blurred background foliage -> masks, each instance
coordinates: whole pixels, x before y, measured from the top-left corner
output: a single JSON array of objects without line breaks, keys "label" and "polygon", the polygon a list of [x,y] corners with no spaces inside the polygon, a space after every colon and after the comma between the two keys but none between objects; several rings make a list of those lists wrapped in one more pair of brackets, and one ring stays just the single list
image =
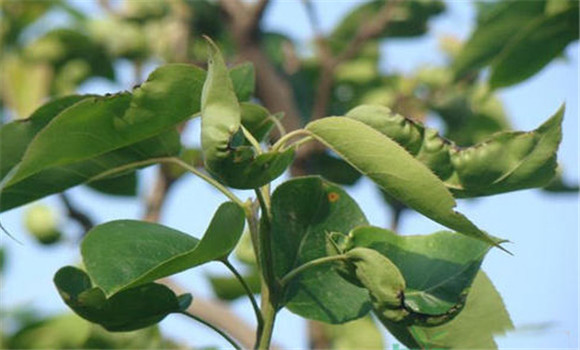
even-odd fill
[{"label": "blurred background foliage", "polygon": [[[381,54],[380,43],[391,38],[411,40],[427,34],[432,19],[445,13],[446,3],[439,0],[395,1],[374,0],[359,3],[326,35],[320,33],[314,8],[310,0],[302,0],[310,16],[315,37],[309,51],[283,33],[256,29],[252,37],[277,74],[289,87],[302,125],[314,117],[320,86],[326,77],[330,83],[328,103],[324,104],[324,115],[342,115],[355,106],[367,103],[380,104],[417,121],[437,124],[443,136],[463,147],[485,140],[492,133],[511,129],[512,124],[497,94],[497,89],[520,83],[543,69],[551,60],[564,58],[565,47],[578,39],[578,1],[557,0],[476,2],[477,16],[475,29],[464,43],[452,36],[440,37],[440,49],[445,53],[446,61],[438,66],[426,66],[407,74],[380,70]],[[129,67],[134,85],[142,82],[146,68],[176,61],[205,66],[206,47],[200,35],[207,35],[217,42],[231,65],[245,61],[230,18],[219,2],[207,0],[94,1],[93,5],[100,7],[102,15],[95,16],[77,2],[63,0],[35,1],[1,0],[0,5],[0,121],[4,123],[28,117],[35,109],[52,97],[73,94],[85,84],[97,82],[121,83],[120,74]],[[181,347],[163,338],[156,327],[141,331],[114,335],[73,315],[65,314],[47,318],[33,309],[20,307],[1,312],[0,344],[5,348],[145,348],[156,349]],[[24,219],[29,232],[43,245],[57,244],[63,240],[77,241],[79,237],[66,237],[59,228],[75,214],[71,207],[67,218],[58,218],[51,208],[38,205],[28,208]],[[383,347],[382,337],[374,327],[372,319],[364,318],[356,327],[326,326],[321,330],[331,348]],[[351,186],[359,180],[360,174],[328,151],[319,150],[310,154],[301,163],[301,173],[319,174],[337,183]],[[137,198],[138,177],[132,172],[117,178],[89,184],[92,189],[106,194]],[[354,56],[348,52],[371,18],[386,6],[393,6],[392,18],[388,25],[361,41]],[[233,277],[208,276],[217,298],[231,302],[244,294]],[[247,279],[252,288],[259,289],[259,281],[248,238],[237,249],[238,260],[247,265]],[[575,192],[579,187],[565,183],[559,175],[545,190],[555,192]],[[393,229],[407,208],[384,194],[385,204],[394,212]],[[200,153],[195,148],[182,152],[189,162],[201,168]],[[258,78],[257,99],[267,102],[267,91],[261,90]],[[185,175],[167,168],[168,178],[174,181]],[[4,270],[7,253],[4,248],[0,252],[0,266]],[[333,60],[337,64],[328,70],[328,57],[343,58]]]}]

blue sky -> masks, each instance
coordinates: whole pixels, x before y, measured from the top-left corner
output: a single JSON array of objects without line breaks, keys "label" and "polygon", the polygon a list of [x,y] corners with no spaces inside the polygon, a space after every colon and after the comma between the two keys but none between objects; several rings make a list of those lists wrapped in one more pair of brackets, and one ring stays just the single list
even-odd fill
[{"label": "blue sky", "polygon": [[[509,247],[514,257],[494,249],[487,257],[483,266],[502,295],[513,320],[519,330],[497,339],[501,348],[578,348],[578,195],[555,195],[537,191],[521,191],[476,200],[459,202],[459,209],[487,231],[514,242]],[[500,95],[516,129],[530,130],[538,126],[565,102],[564,136],[559,155],[567,180],[578,183],[578,44],[568,47],[565,59],[558,60],[524,83],[501,91]],[[21,225],[21,209],[2,214],[2,223],[25,243],[22,247],[0,234],[2,242],[9,250],[8,271],[2,282],[2,307],[31,304],[48,314],[66,310],[50,282],[54,273],[61,266],[78,262],[79,254],[75,241],[53,248],[41,248],[27,238]],[[437,37],[444,34],[452,34],[465,39],[470,31],[474,15],[470,2],[450,2],[447,14],[432,22],[430,35],[422,39],[402,41],[392,40],[381,48],[383,59],[381,69],[388,71],[409,72],[422,65],[442,63],[443,57],[437,50]],[[175,187],[162,220],[164,224],[199,236],[205,229],[213,212],[224,199],[201,181],[184,181]],[[300,1],[274,1],[266,16],[263,28],[287,33],[292,37],[305,42],[304,49],[308,50],[308,39],[312,34]],[[70,194],[80,206],[101,221],[140,217],[141,209],[134,200],[112,200],[83,188],[75,188]],[[225,345],[221,338],[177,316],[170,316],[161,327],[175,338],[190,341],[197,346]],[[374,225],[383,226],[389,221],[381,200],[369,181],[362,181],[350,191]],[[305,321],[283,310],[276,326],[275,341],[289,348],[302,348],[307,345],[304,335]],[[181,273],[178,280],[197,295],[210,297],[212,292],[203,276],[208,273],[227,274],[221,266],[211,264],[193,272]],[[315,3],[321,18],[323,30],[328,30],[356,3],[345,1],[320,1]],[[418,215],[412,214],[404,217],[400,230],[406,234],[428,233],[441,229],[439,225]],[[234,309],[250,321],[252,314],[248,301],[240,300],[233,304]],[[109,93],[110,85],[90,84],[84,87],[84,92]],[[151,180],[152,170],[144,170],[143,190]],[[60,205],[54,198],[47,198],[44,203]],[[120,66],[120,75],[128,77],[127,69]],[[84,8],[91,7],[90,2],[77,2]],[[242,197],[251,194],[239,193]]]}]

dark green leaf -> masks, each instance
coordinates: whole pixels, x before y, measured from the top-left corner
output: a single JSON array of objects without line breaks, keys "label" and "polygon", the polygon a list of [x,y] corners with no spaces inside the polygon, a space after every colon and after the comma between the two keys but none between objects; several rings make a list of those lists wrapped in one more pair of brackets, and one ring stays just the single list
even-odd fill
[{"label": "dark green leaf", "polygon": [[[464,216],[453,209],[456,205],[455,200],[442,181],[433,174],[425,165],[415,158],[402,147],[390,138],[362,122],[351,118],[337,117],[329,117],[312,122],[305,127],[317,139],[329,147],[359,171],[369,177],[390,195],[413,209],[434,220],[463,234],[480,239],[490,244],[498,245],[501,240],[493,237],[482,231]],[[405,136],[409,134],[408,129],[403,129],[401,133]]]},{"label": "dark green leaf", "polygon": [[503,334],[507,331],[513,329],[513,325],[503,303],[500,295],[484,272],[480,271],[474,280],[463,309],[454,319],[442,325],[433,327],[421,327],[417,326],[407,327],[389,321],[379,317],[388,329],[397,339],[410,348],[442,348],[465,349],[493,349],[498,348],[493,338],[494,335]]},{"label": "dark green leaf", "polygon": [[137,195],[137,188],[138,184],[137,175],[135,171],[131,171],[131,172],[117,176],[110,177],[88,183],[88,186],[92,189],[102,193],[110,195],[123,196],[127,196],[132,197]]},{"label": "dark green leaf", "polygon": [[247,101],[251,98],[254,93],[255,83],[255,72],[254,67],[252,63],[248,62],[236,66],[229,70],[229,76],[232,81],[234,91],[239,101]]},{"label": "dark green leaf", "polygon": [[226,258],[236,245],[244,229],[244,213],[242,208],[231,202],[226,202],[219,207],[201,241],[186,234],[158,224],[131,220],[112,221],[95,227],[84,238],[81,248],[84,263],[88,272],[95,284],[109,296],[122,290],[159,279],[211,261]]},{"label": "dark green leaf", "polygon": [[472,283],[489,248],[487,244],[471,238],[450,232],[440,232],[428,235],[401,236],[391,231],[375,227],[361,227],[355,229],[349,234],[350,244],[354,247],[366,247],[377,251],[391,260],[401,272],[406,282],[406,288],[404,292],[405,307],[412,312],[427,315],[441,315],[446,313],[452,308],[464,302],[465,295]]},{"label": "dark green leaf", "polygon": [[453,63],[456,77],[461,77],[470,71],[478,69],[490,63],[506,46],[519,32],[523,30],[536,19],[542,16],[545,8],[545,1],[499,1],[485,7],[486,14],[468,40]]},{"label": "dark green leaf", "polygon": [[569,9],[551,16],[540,17],[512,38],[492,64],[490,83],[492,87],[504,87],[518,83],[530,77],[539,71],[555,58],[560,55],[571,42],[578,40],[579,30],[579,11],[578,6],[574,6]]},{"label": "dark green leaf", "polygon": [[562,173],[561,168],[557,168],[556,175],[548,185],[542,189],[549,192],[560,193],[576,193],[579,191],[579,187],[577,183],[570,183],[564,180]]},{"label": "dark green leaf", "polygon": [[383,338],[382,332],[378,327],[374,320],[369,315],[360,319],[339,325],[335,325],[323,324],[325,335],[330,339],[330,348],[337,350],[383,349],[386,349]]},{"label": "dark green leaf", "polygon": [[[17,172],[9,183],[13,184],[47,168],[66,165],[97,156],[138,142],[152,137],[191,117],[199,112],[199,98],[205,74],[202,70],[188,65],[177,64],[163,66],[152,73],[147,81],[132,94],[125,93],[109,96],[87,98],[62,112],[33,139],[24,156]],[[68,135],[64,139],[61,135]]]},{"label": "dark green leaf", "polygon": [[[272,195],[272,238],[275,276],[281,278],[292,269],[317,258],[327,256],[327,233],[332,232],[348,232],[356,226],[367,224],[366,218],[358,206],[350,196],[338,186],[325,182],[320,177],[307,177],[290,180],[279,186]],[[334,271],[331,265],[327,264],[307,270],[291,282],[286,292],[286,307],[301,316],[334,324],[346,322],[364,316],[370,309],[370,302],[366,291],[347,282]]]},{"label": "dark green leaf", "polygon": [[83,271],[74,267],[69,266],[59,269],[54,278],[54,282],[64,302],[76,313],[90,322],[97,323],[110,331],[129,331],[147,327],[159,322],[169,314],[182,311],[189,305],[180,304],[178,297],[166,286],[154,283],[150,283],[126,290],[107,298],[101,289],[92,286],[89,276]]}]

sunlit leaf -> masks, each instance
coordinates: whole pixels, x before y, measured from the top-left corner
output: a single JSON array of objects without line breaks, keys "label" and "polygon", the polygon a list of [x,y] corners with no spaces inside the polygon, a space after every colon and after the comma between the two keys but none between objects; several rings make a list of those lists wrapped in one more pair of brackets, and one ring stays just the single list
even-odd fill
[{"label": "sunlit leaf", "polygon": [[73,95],[54,99],[36,110],[31,116],[26,119],[11,122],[0,127],[0,154],[3,154],[0,158],[0,179],[3,179],[8,173],[12,169],[19,163],[29,144],[39,131],[43,129],[48,123],[60,113],[71,106],[90,96],[81,96]]},{"label": "sunlit leaf", "polygon": [[[234,277],[216,276],[209,276],[209,281],[214,292],[217,297],[223,300],[233,300],[246,295],[246,291],[243,287],[238,279]],[[261,278],[257,271],[253,271],[242,276],[254,294],[259,294],[261,286]]]},{"label": "sunlit leaf", "polygon": [[80,349],[89,337],[91,329],[91,324],[72,314],[66,314],[36,322],[26,326],[21,329],[8,340],[11,349]]},{"label": "sunlit leaf", "polygon": [[338,350],[380,349],[386,349],[384,342],[382,333],[370,315],[357,320],[338,325],[324,324],[324,330],[326,335],[330,341],[330,348]]},{"label": "sunlit leaf", "polygon": [[[36,136],[29,146],[23,158],[18,171],[11,180],[11,185],[46,168],[61,166],[95,157],[158,135],[199,112],[199,98],[205,74],[202,70],[188,65],[177,64],[163,66],[152,73],[147,81],[132,94],[122,93],[110,96],[87,98],[62,112]],[[66,139],[61,137],[67,135]]]},{"label": "sunlit leaf", "polygon": [[[208,73],[203,88],[201,105],[202,111],[201,141],[206,169],[221,182],[231,187],[243,189],[257,188],[268,183],[282,174],[292,161],[294,152],[292,148],[283,152],[275,151],[260,154],[251,146],[243,142],[245,137],[241,128],[242,124],[242,110],[233,89],[233,84],[228,74],[227,68],[218,48],[212,41],[208,41],[210,50]],[[247,113],[251,112],[246,108]]]},{"label": "sunlit leaf", "polygon": [[428,128],[402,116],[392,113],[387,107],[364,105],[351,110],[347,116],[367,124],[389,138],[394,140],[441,179],[453,194],[460,197],[469,197],[489,195],[530,188],[545,186],[553,178],[556,167],[556,152],[561,140],[561,125],[564,112],[563,106],[542,125],[532,132],[505,132],[493,134],[484,141],[470,147],[459,147],[440,136],[437,130]]},{"label": "sunlit leaf", "polygon": [[390,138],[364,123],[351,118],[337,117],[329,117],[312,122],[305,127],[314,137],[330,148],[362,173],[370,178],[391,196],[437,222],[466,235],[480,239],[491,244],[496,245],[501,241],[482,231],[464,216],[454,210],[456,202],[441,180],[428,168],[397,143]]},{"label": "sunlit leaf", "polygon": [[0,189],[0,211],[5,211],[47,196],[87,182],[95,181],[116,174],[120,174],[130,169],[140,168],[150,163],[152,159],[176,155],[179,151],[181,146],[178,132],[173,130],[133,145],[82,161],[63,166],[52,167],[41,171],[14,184],[8,185]]}]

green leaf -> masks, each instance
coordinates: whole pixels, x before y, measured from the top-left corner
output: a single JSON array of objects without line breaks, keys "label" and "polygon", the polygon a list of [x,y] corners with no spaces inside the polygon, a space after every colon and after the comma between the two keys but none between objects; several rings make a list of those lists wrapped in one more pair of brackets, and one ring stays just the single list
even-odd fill
[{"label": "green leaf", "polygon": [[349,164],[343,160],[328,153],[329,152],[322,152],[314,153],[308,160],[307,168],[310,169],[312,174],[319,175],[332,182],[343,185],[353,185],[361,178],[361,174]]},{"label": "green leaf", "polygon": [[530,77],[539,71],[555,58],[559,56],[570,43],[578,39],[579,33],[579,10],[576,1],[576,5],[563,12],[556,13],[556,15],[540,17],[516,35],[503,50],[492,64],[490,83],[493,88],[504,87],[518,83]]},{"label": "green leaf", "polygon": [[208,39],[210,50],[208,74],[203,89],[201,106],[202,110],[201,142],[206,168],[210,174],[224,184],[234,188],[245,189],[257,188],[270,182],[281,175],[291,163],[294,153],[293,149],[289,149],[283,152],[274,151],[257,155],[253,147],[244,143],[244,135],[241,128],[242,122],[242,112],[233,88],[224,60],[215,44]]},{"label": "green leaf", "polygon": [[66,70],[68,64],[75,63],[81,67],[79,79],[74,82],[78,84],[90,76],[101,76],[112,80],[115,77],[112,59],[105,54],[106,50],[95,42],[88,36],[77,30],[67,29],[60,28],[49,32],[26,47],[25,53],[30,60],[50,62],[54,67],[57,74],[62,75]]},{"label": "green leaf", "polygon": [[398,268],[390,259],[373,249],[361,247],[356,247],[345,253],[349,263],[354,266],[353,270],[354,278],[363,286],[367,289],[373,302],[373,307],[380,309],[400,309],[404,303],[405,280]]},{"label": "green leaf", "polygon": [[219,169],[227,156],[233,153],[229,150],[234,147],[233,143],[235,134],[240,134],[241,118],[240,106],[234,91],[232,81],[229,77],[225,62],[214,42],[208,39],[209,54],[208,61],[208,72],[203,87],[201,99],[201,113],[202,117],[201,138],[202,149],[204,153],[206,167],[209,172],[221,175]]},{"label": "green leaf", "polygon": [[[328,232],[348,232],[356,226],[367,224],[366,218],[354,200],[342,189],[317,177],[306,177],[289,180],[278,187],[273,193],[271,205],[272,216],[271,227],[274,270],[275,276],[280,279],[293,269],[309,261],[329,255],[326,248],[328,242],[327,237]],[[326,264],[311,268],[305,271],[288,285],[285,296],[286,307],[291,311],[303,317],[334,324],[345,322],[362,317],[371,309],[368,294],[365,290],[345,281],[330,265]]]},{"label": "green leaf", "polygon": [[466,235],[480,239],[490,244],[498,245],[501,240],[493,237],[482,231],[464,216],[453,209],[456,205],[455,200],[442,181],[438,178],[423,164],[417,160],[401,146],[391,139],[364,123],[350,118],[338,117],[329,117],[309,123],[306,127],[314,137],[330,148],[359,171],[369,177],[391,196],[408,206],[437,222]]},{"label": "green leaf", "polygon": [[251,62],[247,62],[236,66],[229,70],[229,76],[232,81],[234,91],[236,96],[239,101],[247,101],[251,98],[254,93],[255,85],[255,72],[253,64]]},{"label": "green leaf", "polygon": [[0,129],[0,154],[3,154],[0,158],[0,179],[3,179],[8,173],[12,169],[20,162],[29,144],[39,131],[43,129],[48,123],[60,113],[76,103],[91,96],[85,96],[73,95],[54,99],[36,110],[29,118],[22,120],[17,120],[4,125]]},{"label": "green leaf", "polygon": [[495,2],[485,8],[486,14],[466,43],[458,55],[453,63],[456,78],[463,76],[471,71],[481,68],[490,63],[493,59],[499,55],[509,42],[530,24],[535,20],[543,15],[545,5],[545,1],[507,1],[503,2]]},{"label": "green leaf", "polygon": [[[410,37],[419,36],[427,32],[427,23],[432,16],[442,13],[446,5],[441,1],[429,1],[412,1],[396,4],[389,24],[378,36],[379,38],[394,37]],[[389,1],[374,0],[365,3],[352,10],[346,17],[341,20],[330,36],[329,40],[332,48],[339,53],[356,35],[361,26],[367,24],[369,20],[372,20],[375,14],[380,11]]]},{"label": "green leaf", "polygon": [[507,132],[497,133],[489,137],[484,141],[470,147],[462,148],[439,136],[436,130],[427,128],[402,116],[393,114],[387,107],[364,105],[351,110],[346,116],[365,123],[402,146],[412,155],[423,163],[444,182],[447,187],[455,196],[466,197],[483,196],[524,189],[545,186],[554,176],[556,168],[556,153],[561,140],[561,127],[564,111],[563,106],[542,125],[532,132]]},{"label": "green leaf", "polygon": [[[220,299],[230,301],[246,295],[246,291],[242,286],[237,278],[233,277],[215,276],[209,276],[209,281],[215,294]],[[259,294],[261,289],[261,277],[257,271],[253,271],[250,273],[242,276],[254,294]]]},{"label": "green leaf", "polygon": [[89,276],[83,271],[74,267],[69,266],[59,269],[54,278],[54,282],[63,301],[78,315],[91,322],[99,324],[109,331],[124,332],[144,328],[159,322],[169,314],[180,312],[186,309],[191,301],[191,295],[183,295],[178,297],[166,286],[154,283],[150,283],[126,290],[107,298],[101,289],[92,286]]},{"label": "green leaf", "polygon": [[530,132],[506,132],[495,134],[487,140],[470,148],[461,149],[455,152],[451,152],[451,161],[455,169],[458,181],[448,181],[449,187],[456,196],[463,197],[470,197],[494,194],[518,190],[545,186],[550,182],[556,173],[557,165],[557,151],[562,138],[562,122],[564,114],[564,105],[559,110],[538,128]]},{"label": "green leaf", "polygon": [[[47,168],[65,165],[101,155],[155,136],[186,120],[200,111],[199,98],[205,74],[201,69],[189,65],[175,64],[161,67],[154,71],[145,83],[132,94],[122,93],[110,96],[87,98],[62,112],[33,139],[24,156],[17,172],[11,180],[10,185]],[[67,135],[66,139],[61,137]]]},{"label": "green leaf", "polygon": [[465,296],[479,269],[483,259],[489,248],[487,244],[471,238],[450,232],[444,231],[426,235],[401,236],[389,230],[373,227],[360,227],[353,230],[349,235],[349,244],[353,247],[365,247],[375,250],[390,259],[401,272],[406,282],[406,288],[404,292],[404,305],[410,312],[433,316],[445,314],[451,309],[464,302]]},{"label": "green leaf", "polygon": [[109,177],[99,180],[88,183],[88,187],[104,194],[119,196],[126,196],[133,197],[137,195],[137,190],[138,182],[137,175],[135,171],[130,172],[125,174]]},{"label": "green leaf", "polygon": [[451,321],[442,325],[433,327],[421,327],[417,326],[407,327],[395,324],[385,319],[380,319],[392,334],[405,345],[411,348],[443,348],[466,349],[493,349],[497,348],[493,335],[503,334],[507,331],[513,329],[513,325],[503,303],[500,295],[484,272],[480,271],[477,275],[468,294],[465,306],[461,312]]},{"label": "green leaf", "polygon": [[0,188],[0,212],[5,211],[47,196],[87,182],[96,181],[105,177],[109,177],[113,174],[119,174],[131,169],[139,168],[150,164],[152,159],[163,157],[172,156],[178,153],[180,148],[180,141],[178,131],[172,130],[160,135],[127,147],[120,149],[86,160],[63,166],[51,167],[14,184]]},{"label": "green leaf", "polygon": [[337,350],[379,349],[386,349],[383,338],[383,334],[374,321],[370,316],[367,316],[344,324],[338,325],[323,324],[325,335],[330,339],[330,348]]},{"label": "green leaf", "polygon": [[271,115],[269,111],[263,107],[259,105],[251,103],[244,103],[246,102],[240,104],[241,110],[241,121],[243,125],[254,137],[258,142],[265,141],[270,132],[275,125],[275,119],[280,119],[282,114]]},{"label": "green leaf", "polygon": [[157,280],[208,262],[226,258],[235,247],[243,231],[245,215],[242,208],[231,202],[226,202],[219,207],[201,241],[179,231],[157,224],[132,220],[121,220],[109,222],[95,227],[85,236],[81,246],[81,251],[87,271],[94,283],[109,296],[128,288]]},{"label": "green leaf", "polygon": [[41,62],[35,62],[25,59],[21,54],[8,50],[3,44],[3,54],[0,63],[3,71],[2,78],[0,82],[0,91],[1,105],[9,111],[13,119],[19,119],[24,118],[31,114],[37,107],[43,104],[45,98],[52,93],[50,90],[54,72],[51,66]]},{"label": "green leaf", "polygon": [[91,327],[90,323],[86,322],[75,315],[71,314],[65,314],[30,324],[18,330],[9,340],[9,348],[14,349],[81,349],[90,335]]}]

